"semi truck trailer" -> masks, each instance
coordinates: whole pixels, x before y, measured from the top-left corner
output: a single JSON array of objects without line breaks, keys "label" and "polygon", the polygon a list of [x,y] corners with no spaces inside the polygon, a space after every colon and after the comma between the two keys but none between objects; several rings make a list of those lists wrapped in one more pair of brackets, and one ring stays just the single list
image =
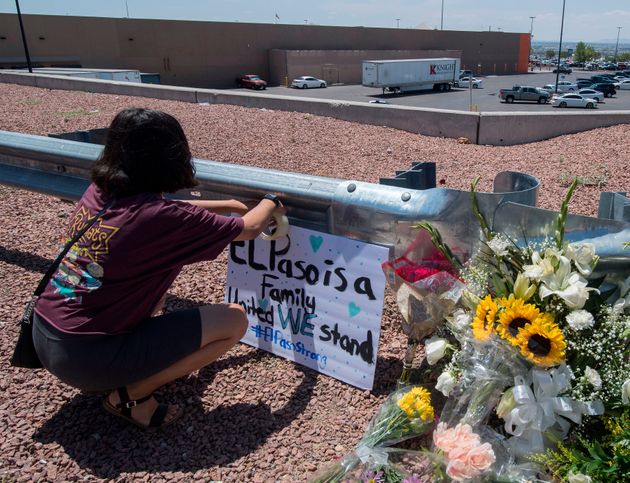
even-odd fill
[{"label": "semi truck trailer", "polygon": [[429,59],[376,60],[364,61],[362,67],[362,86],[381,88],[384,93],[399,93],[430,89],[437,91],[444,91],[451,90],[453,83],[459,78],[460,58],[431,58]]}]

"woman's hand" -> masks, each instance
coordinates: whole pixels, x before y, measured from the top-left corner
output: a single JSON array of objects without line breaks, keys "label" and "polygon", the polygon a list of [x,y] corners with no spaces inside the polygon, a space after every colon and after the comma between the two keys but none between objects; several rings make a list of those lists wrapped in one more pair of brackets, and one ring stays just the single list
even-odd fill
[{"label": "woman's hand", "polygon": [[244,227],[242,233],[234,240],[254,240],[263,230],[269,226],[273,219],[274,215],[281,216],[286,213],[286,209],[279,200],[277,205],[273,200],[267,199],[263,199],[243,216],[244,222]]}]

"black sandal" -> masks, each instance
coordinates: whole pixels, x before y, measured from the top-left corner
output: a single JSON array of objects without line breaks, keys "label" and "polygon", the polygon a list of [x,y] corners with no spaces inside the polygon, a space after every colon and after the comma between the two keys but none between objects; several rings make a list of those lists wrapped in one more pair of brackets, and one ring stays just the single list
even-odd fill
[{"label": "black sandal", "polygon": [[171,420],[164,422],[169,408],[168,404],[160,403],[154,412],[148,425],[145,425],[132,418],[131,413],[132,408],[151,399],[153,394],[134,400],[130,399],[127,391],[125,387],[116,389],[120,402],[114,406],[109,401],[109,396],[103,400],[103,406],[106,411],[144,429],[153,428],[159,428],[167,426],[177,420],[181,415],[181,411],[176,414]]}]

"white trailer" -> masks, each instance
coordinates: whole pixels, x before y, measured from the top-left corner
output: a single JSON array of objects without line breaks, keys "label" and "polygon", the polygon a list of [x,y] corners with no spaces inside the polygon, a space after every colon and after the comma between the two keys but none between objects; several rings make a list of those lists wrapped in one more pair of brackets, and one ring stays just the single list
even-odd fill
[{"label": "white trailer", "polygon": [[362,68],[363,75],[362,80],[362,86],[381,88],[384,92],[399,93],[411,91],[430,89],[437,91],[444,91],[451,90],[454,82],[458,79],[460,67],[460,58],[431,58],[426,59],[378,60],[364,61]]}]

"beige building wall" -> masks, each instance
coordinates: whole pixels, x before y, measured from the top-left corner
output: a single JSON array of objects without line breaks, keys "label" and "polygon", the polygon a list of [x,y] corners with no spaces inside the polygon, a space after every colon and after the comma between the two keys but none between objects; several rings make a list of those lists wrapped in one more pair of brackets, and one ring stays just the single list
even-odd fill
[{"label": "beige building wall", "polygon": [[[269,52],[274,49],[289,51],[407,51],[458,50],[462,52],[462,68],[480,65],[483,73],[513,73],[519,70],[519,54],[522,49],[521,34],[498,32],[474,32],[348,27],[161,20],[31,15],[22,15],[32,59],[43,66],[65,62],[79,62],[82,67],[138,69],[144,72],[157,72],[161,74],[162,83],[196,87],[232,87],[236,77],[246,73],[257,73],[267,78],[271,75]],[[0,14],[0,66],[11,67],[24,58],[17,18],[16,14]],[[347,75],[342,71],[351,67],[338,67],[339,75]]]},{"label": "beige building wall", "polygon": [[272,84],[287,85],[294,78],[304,75],[310,75],[324,80],[329,84],[341,83],[346,84],[362,84],[362,62],[366,60],[378,60],[449,57],[461,58],[461,51],[457,50],[353,50],[341,51],[337,50],[323,51],[290,51],[272,49],[269,56],[270,66],[270,75],[269,79]]}]

